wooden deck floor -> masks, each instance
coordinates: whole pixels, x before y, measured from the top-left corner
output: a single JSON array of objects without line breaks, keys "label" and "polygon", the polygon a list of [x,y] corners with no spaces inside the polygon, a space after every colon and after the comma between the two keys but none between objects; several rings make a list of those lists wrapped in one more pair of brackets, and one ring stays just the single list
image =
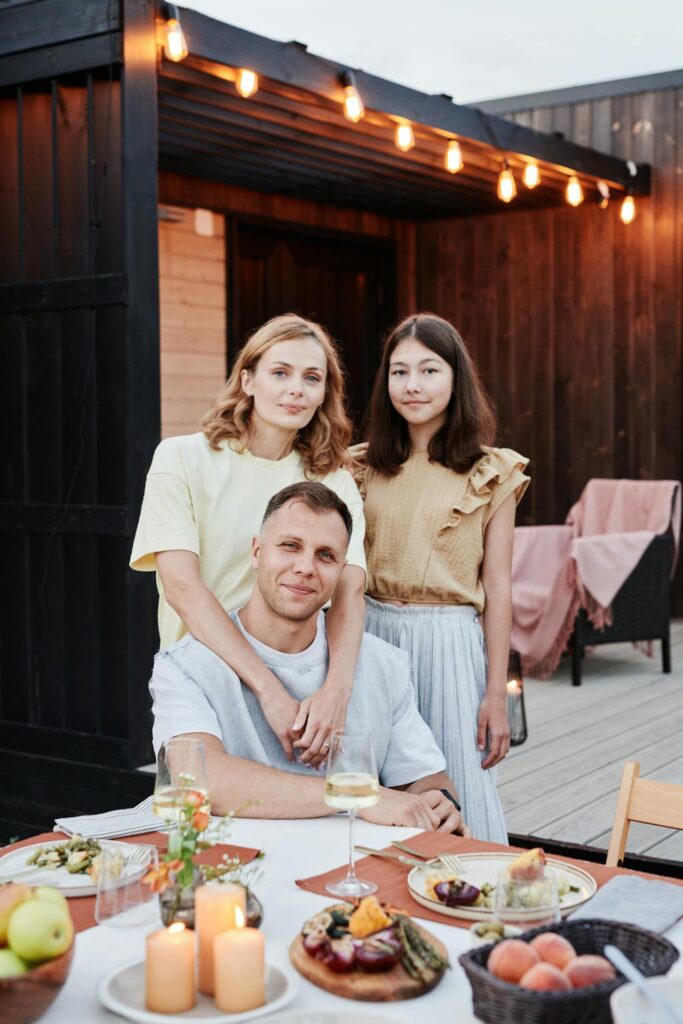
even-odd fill
[{"label": "wooden deck floor", "polygon": [[[659,643],[651,659],[628,644],[600,647],[584,659],[582,687],[571,687],[569,659],[564,659],[554,679],[546,681],[524,680],[529,737],[524,745],[513,749],[499,769],[498,783],[510,832],[607,848],[624,761],[639,760],[643,777],[683,784],[683,621],[672,626],[672,674],[662,675]],[[628,851],[683,861],[683,832],[632,824],[627,845]]]}]

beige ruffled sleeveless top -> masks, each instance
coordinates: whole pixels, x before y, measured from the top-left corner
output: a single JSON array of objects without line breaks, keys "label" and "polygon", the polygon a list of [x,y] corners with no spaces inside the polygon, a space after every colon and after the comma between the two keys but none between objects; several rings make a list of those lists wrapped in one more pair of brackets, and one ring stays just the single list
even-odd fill
[{"label": "beige ruffled sleeveless top", "polygon": [[511,493],[518,503],[531,479],[524,473],[528,460],[511,449],[488,448],[468,473],[461,474],[429,460],[428,453],[413,453],[396,476],[384,476],[366,465],[366,445],[357,445],[349,451],[355,464],[351,469],[363,497],[366,527],[367,593],[378,600],[400,601],[415,604],[471,604],[480,612],[484,610],[485,596],[480,577],[486,527],[495,511]]}]

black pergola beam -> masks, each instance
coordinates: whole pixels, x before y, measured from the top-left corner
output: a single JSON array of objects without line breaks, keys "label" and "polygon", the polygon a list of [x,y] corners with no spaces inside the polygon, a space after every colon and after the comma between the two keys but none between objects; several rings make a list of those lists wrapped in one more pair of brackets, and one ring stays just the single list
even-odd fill
[{"label": "black pergola beam", "polygon": [[[444,95],[428,95],[359,70],[356,74],[357,84],[366,108],[379,111],[489,146],[504,153],[519,153],[556,166],[568,172],[604,180],[610,184],[642,194],[650,192],[648,167],[638,167],[636,175],[632,176],[625,161],[485,113],[481,110],[455,104]],[[180,8],[182,24],[191,55],[235,67],[247,67],[268,78],[329,97],[341,94],[341,77],[347,66],[309,53],[302,44],[279,42],[221,22],[186,8]]]},{"label": "black pergola beam", "polygon": [[80,39],[23,52],[0,57],[0,87],[15,86],[60,75],[89,70],[122,63],[122,46],[120,33],[115,32],[84,39]]},{"label": "black pergola beam", "polygon": [[19,4],[15,6],[3,5],[2,18],[2,32],[0,36],[0,56],[43,47],[51,47],[64,42],[114,32],[120,28],[119,4],[113,0],[89,0],[83,3],[65,3],[61,0],[43,0],[32,5],[34,17],[27,16],[27,4]]}]

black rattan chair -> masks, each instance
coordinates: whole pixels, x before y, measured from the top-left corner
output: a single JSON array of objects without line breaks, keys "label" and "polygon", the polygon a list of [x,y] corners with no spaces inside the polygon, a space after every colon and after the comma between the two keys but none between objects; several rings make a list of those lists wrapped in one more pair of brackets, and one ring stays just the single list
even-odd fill
[{"label": "black rattan chair", "polygon": [[612,601],[612,625],[600,631],[592,625],[584,609],[578,611],[570,644],[572,663],[572,682],[575,687],[581,685],[581,668],[584,648],[611,643],[661,640],[662,672],[671,673],[670,636],[670,582],[674,545],[671,532],[655,536],[638,563]]}]

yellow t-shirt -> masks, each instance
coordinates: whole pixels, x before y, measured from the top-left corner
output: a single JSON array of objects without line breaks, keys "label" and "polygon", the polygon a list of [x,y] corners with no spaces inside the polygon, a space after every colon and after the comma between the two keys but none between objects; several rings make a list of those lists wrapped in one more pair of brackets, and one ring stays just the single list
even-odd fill
[{"label": "yellow t-shirt", "polygon": [[[155,552],[167,550],[187,550],[199,555],[201,579],[228,612],[243,605],[251,593],[254,577],[250,561],[252,539],[258,532],[269,499],[283,487],[306,479],[302,456],[296,449],[281,460],[273,461],[255,457],[248,452],[238,453],[225,441],[219,450],[212,449],[202,433],[165,439],[157,448],[147,477],[144,497],[130,561],[131,568],[142,571],[156,571]],[[346,561],[365,570],[363,504],[357,488],[348,470],[339,469],[321,478],[348,506],[353,519],[353,530]],[[176,642],[187,632],[187,628],[165,599],[160,578],[157,573],[159,597],[158,621],[161,648]]]}]

